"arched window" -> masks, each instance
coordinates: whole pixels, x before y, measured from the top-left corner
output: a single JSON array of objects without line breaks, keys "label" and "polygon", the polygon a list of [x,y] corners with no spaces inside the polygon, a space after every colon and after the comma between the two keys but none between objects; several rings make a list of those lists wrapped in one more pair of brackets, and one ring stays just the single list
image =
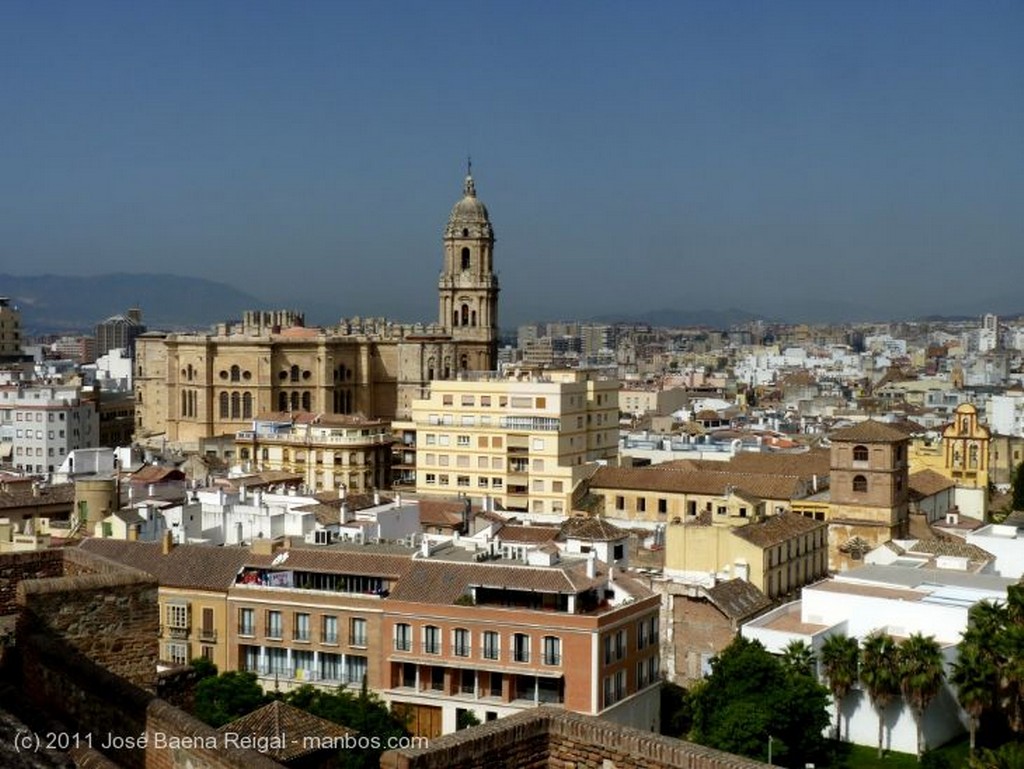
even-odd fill
[{"label": "arched window", "polygon": [[969,446],[969,456],[968,467],[976,469],[978,466],[978,447],[975,443]]},{"label": "arched window", "polygon": [[187,391],[182,391],[181,396],[181,416],[188,416],[188,406]]},{"label": "arched window", "polygon": [[867,462],[869,458],[869,452],[867,447],[862,445],[858,445],[853,448],[853,460],[859,462]]},{"label": "arched window", "polygon": [[241,381],[240,380],[241,371],[239,365],[232,365],[230,369],[230,381],[235,382]]},{"label": "arched window", "polygon": [[231,419],[239,419],[241,415],[240,400],[240,393],[236,391],[231,394]]},{"label": "arched window", "polygon": [[467,270],[470,268],[471,254],[469,247],[464,247],[461,251],[461,270]]},{"label": "arched window", "polygon": [[477,324],[477,313],[475,309],[471,313],[471,326],[475,327]]},{"label": "arched window", "polygon": [[290,395],[290,406],[292,411],[298,411],[300,401],[298,392],[293,391]]},{"label": "arched window", "polygon": [[243,413],[242,415],[244,419],[248,419],[252,418],[252,394],[249,392],[245,392],[242,397],[242,409]]},{"label": "arched window", "polygon": [[302,409],[305,411],[311,411],[311,396],[309,392],[303,392],[301,397],[302,405]]},{"label": "arched window", "polygon": [[297,365],[293,365],[290,369],[290,381],[294,382],[298,382],[300,377],[300,370]]},{"label": "arched window", "polygon": [[458,326],[459,324],[459,315],[457,310],[456,309],[453,313],[452,318],[452,322],[453,326]]},{"label": "arched window", "polygon": [[278,410],[285,413],[288,409],[288,397],[286,392],[280,392],[278,396]]},{"label": "arched window", "polygon": [[852,490],[855,492],[867,492],[868,488],[868,485],[866,477],[862,475],[856,475],[852,481]]},{"label": "arched window", "polygon": [[227,392],[222,392],[219,397],[219,413],[221,419],[227,419],[229,416],[229,396]]},{"label": "arched window", "polygon": [[465,326],[469,325],[470,313],[468,304],[463,304],[461,308],[461,325]]},{"label": "arched window", "polygon": [[468,369],[468,356],[464,354],[460,359],[460,368],[464,371]]}]

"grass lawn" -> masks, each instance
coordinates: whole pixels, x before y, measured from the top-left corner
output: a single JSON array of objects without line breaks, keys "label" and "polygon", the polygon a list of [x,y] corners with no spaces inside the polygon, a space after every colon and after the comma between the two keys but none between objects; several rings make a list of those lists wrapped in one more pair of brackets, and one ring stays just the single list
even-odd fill
[{"label": "grass lawn", "polygon": [[[916,769],[921,766],[914,754],[893,752],[886,752],[880,760],[877,755],[877,748],[865,746],[844,744],[834,744],[836,751],[832,769]],[[966,765],[969,748],[969,741],[966,735],[930,752],[940,761],[945,758],[945,765],[953,769],[960,769]]]}]

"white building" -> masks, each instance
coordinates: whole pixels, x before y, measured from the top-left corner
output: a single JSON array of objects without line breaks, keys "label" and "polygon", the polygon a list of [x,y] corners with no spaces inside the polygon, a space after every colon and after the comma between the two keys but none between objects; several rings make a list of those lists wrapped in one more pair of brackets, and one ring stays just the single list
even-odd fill
[{"label": "white building", "polygon": [[994,570],[1000,576],[1017,580],[1024,576],[1024,533],[1018,526],[1005,524],[989,524],[966,534],[967,543],[974,545],[990,553],[995,557]]},{"label": "white building", "polygon": [[0,388],[0,445],[0,455],[16,469],[27,473],[52,474],[60,467],[68,453],[76,449],[94,447],[99,445],[99,417],[93,403],[82,399],[78,386],[14,384]]},{"label": "white building", "polygon": [[987,409],[987,422],[993,434],[1012,436],[1024,436],[1024,392],[1016,391],[993,396],[988,400]]},{"label": "white building", "polygon": [[[758,640],[772,653],[781,653],[792,640],[807,642],[818,653],[827,637],[841,633],[862,640],[874,631],[884,631],[899,639],[918,633],[935,638],[941,646],[947,669],[956,658],[956,646],[967,627],[969,608],[982,600],[1005,600],[1007,587],[1016,580],[949,569],[917,568],[899,565],[870,565],[842,573],[803,589],[801,600],[784,605],[742,626],[743,637]],[[965,730],[966,718],[957,704],[953,692],[947,684],[925,712],[923,734],[927,746],[938,747]],[[865,690],[858,686],[845,700],[841,709],[842,731],[855,744],[874,746],[878,740],[878,717]],[[889,706],[884,721],[884,746],[890,750],[911,753],[916,751],[916,728],[912,712],[901,700]]]}]

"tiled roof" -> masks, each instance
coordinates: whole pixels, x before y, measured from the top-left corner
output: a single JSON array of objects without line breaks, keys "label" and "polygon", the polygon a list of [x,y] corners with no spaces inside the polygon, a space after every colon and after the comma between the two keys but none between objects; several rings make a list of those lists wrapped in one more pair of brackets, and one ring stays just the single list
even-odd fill
[{"label": "tiled roof", "polygon": [[831,462],[829,449],[813,449],[803,453],[739,452],[723,466],[730,471],[748,473],[759,473],[775,475],[791,475],[810,480],[816,474],[821,480],[830,474]]},{"label": "tiled roof", "polygon": [[623,489],[670,493],[697,494],[724,496],[729,489],[745,492],[760,499],[787,500],[799,497],[804,490],[804,481],[796,476],[704,471],[693,472],[656,466],[647,468],[621,468],[601,467],[591,481],[591,487],[612,490]]},{"label": "tiled roof", "polygon": [[[359,734],[356,731],[313,715],[279,700],[274,701],[242,717],[220,727],[218,731],[222,733],[228,732],[254,736],[258,738],[267,738],[268,749],[261,752],[280,762],[286,762],[318,751],[316,746],[320,744],[331,744],[332,739]],[[284,745],[278,748],[275,743],[284,741]],[[285,735],[287,739],[281,740],[281,735]]]},{"label": "tiled roof", "polygon": [[830,440],[837,442],[882,443],[893,443],[906,440],[909,435],[906,431],[887,423],[883,423],[872,419],[864,421],[847,428],[839,430],[829,435]]},{"label": "tiled roof", "polygon": [[6,491],[0,491],[0,509],[28,507],[40,505],[44,506],[57,505],[73,505],[75,493],[74,484],[63,484],[39,488],[38,495],[34,493],[32,484],[9,484]]},{"label": "tiled roof", "polygon": [[746,580],[736,578],[731,580],[719,583],[713,587],[707,588],[704,591],[710,601],[724,614],[731,619],[738,621],[746,619],[770,607],[772,603],[770,599],[755,586]]},{"label": "tiled roof", "polygon": [[235,477],[228,480],[227,485],[236,489],[243,485],[250,489],[284,483],[298,484],[304,482],[304,476],[300,473],[295,473],[287,471],[271,470],[267,470],[245,476]]},{"label": "tiled roof", "polygon": [[758,547],[770,547],[787,541],[793,538],[827,526],[826,522],[818,522],[797,514],[787,513],[782,513],[766,517],[760,521],[756,521],[732,529],[732,533]]},{"label": "tiled roof", "polygon": [[208,545],[175,545],[167,555],[162,554],[162,543],[118,540],[92,537],[85,539],[80,546],[84,550],[151,574],[156,578],[161,586],[223,591],[233,584],[237,575],[250,556],[248,549],[241,547],[219,547]]},{"label": "tiled roof", "polygon": [[[380,552],[368,546],[362,546],[357,550],[330,548],[294,548],[269,555],[248,554],[244,561],[244,566],[268,568],[275,564],[284,570],[297,570],[315,572],[328,572],[381,577],[395,579],[401,577],[409,570],[411,563],[410,555]],[[287,559],[280,560],[283,552],[287,552]]]},{"label": "tiled roof", "polygon": [[928,497],[950,488],[955,487],[955,483],[950,479],[933,470],[927,469],[909,475],[908,486],[911,497],[915,496],[919,499]]},{"label": "tiled roof", "polygon": [[145,465],[137,470],[129,476],[129,480],[133,483],[157,483],[175,480],[185,480],[185,474],[180,470],[174,467],[170,467],[153,465]]},{"label": "tiled roof", "polygon": [[607,567],[599,563],[595,578],[586,577],[586,564],[582,561],[574,564],[550,567],[491,563],[458,563],[415,559],[408,572],[391,593],[391,600],[433,604],[452,604],[459,597],[468,593],[470,587],[486,587],[554,593],[575,594],[604,583],[607,577]]},{"label": "tiled roof", "polygon": [[559,540],[573,538],[594,541],[613,541],[622,539],[629,536],[628,532],[598,517],[573,517],[567,519],[562,525]]},{"label": "tiled roof", "polygon": [[534,526],[506,525],[501,528],[498,536],[502,541],[521,543],[535,543],[548,542],[554,539],[559,535],[560,529],[555,526]]},{"label": "tiled roof", "polygon": [[421,499],[418,504],[421,525],[448,526],[459,525],[462,521],[465,504],[462,500],[433,500]]},{"label": "tiled roof", "polygon": [[905,549],[893,543],[889,543],[898,554],[919,554],[935,556],[949,556],[962,558],[983,563],[993,560],[994,555],[975,545],[967,543],[960,539],[943,539],[932,538],[918,540]]}]

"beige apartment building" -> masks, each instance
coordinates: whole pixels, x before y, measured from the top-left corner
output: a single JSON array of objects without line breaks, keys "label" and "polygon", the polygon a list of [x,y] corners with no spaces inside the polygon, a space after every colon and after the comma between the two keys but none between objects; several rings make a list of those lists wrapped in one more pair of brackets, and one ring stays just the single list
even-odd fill
[{"label": "beige apartment building", "polygon": [[328,328],[305,327],[303,315],[291,311],[246,312],[241,323],[222,324],[209,333],[146,333],[136,339],[135,385],[136,393],[136,438],[158,440],[186,449],[197,449],[202,440],[243,431],[257,415],[278,411],[349,415],[386,419],[408,415],[411,402],[433,380],[454,378],[460,372],[493,370],[496,366],[498,326],[498,282],[493,263],[494,234],[486,207],[476,196],[474,179],[467,175],[461,199],[453,206],[443,237],[444,258],[438,286],[438,321],[426,324],[400,324],[381,319],[348,319]]},{"label": "beige apartment building", "polygon": [[[561,371],[514,371],[507,375],[466,373],[456,380],[432,383],[428,397],[412,403],[412,426],[415,430],[416,486],[417,493],[449,496],[461,494],[490,497],[508,510],[544,514],[565,515],[571,510],[574,489],[593,469],[593,461],[617,459],[618,411],[618,381],[583,370]],[[409,425],[397,425],[408,432]]]},{"label": "beige apartment building", "polygon": [[247,472],[282,471],[302,475],[308,488],[318,491],[344,489],[349,492],[359,493],[387,487],[390,480],[391,447],[392,437],[390,422],[346,415],[315,414],[300,412],[295,414],[281,413],[265,415],[253,421],[250,429],[238,432],[235,438],[236,454]]}]

